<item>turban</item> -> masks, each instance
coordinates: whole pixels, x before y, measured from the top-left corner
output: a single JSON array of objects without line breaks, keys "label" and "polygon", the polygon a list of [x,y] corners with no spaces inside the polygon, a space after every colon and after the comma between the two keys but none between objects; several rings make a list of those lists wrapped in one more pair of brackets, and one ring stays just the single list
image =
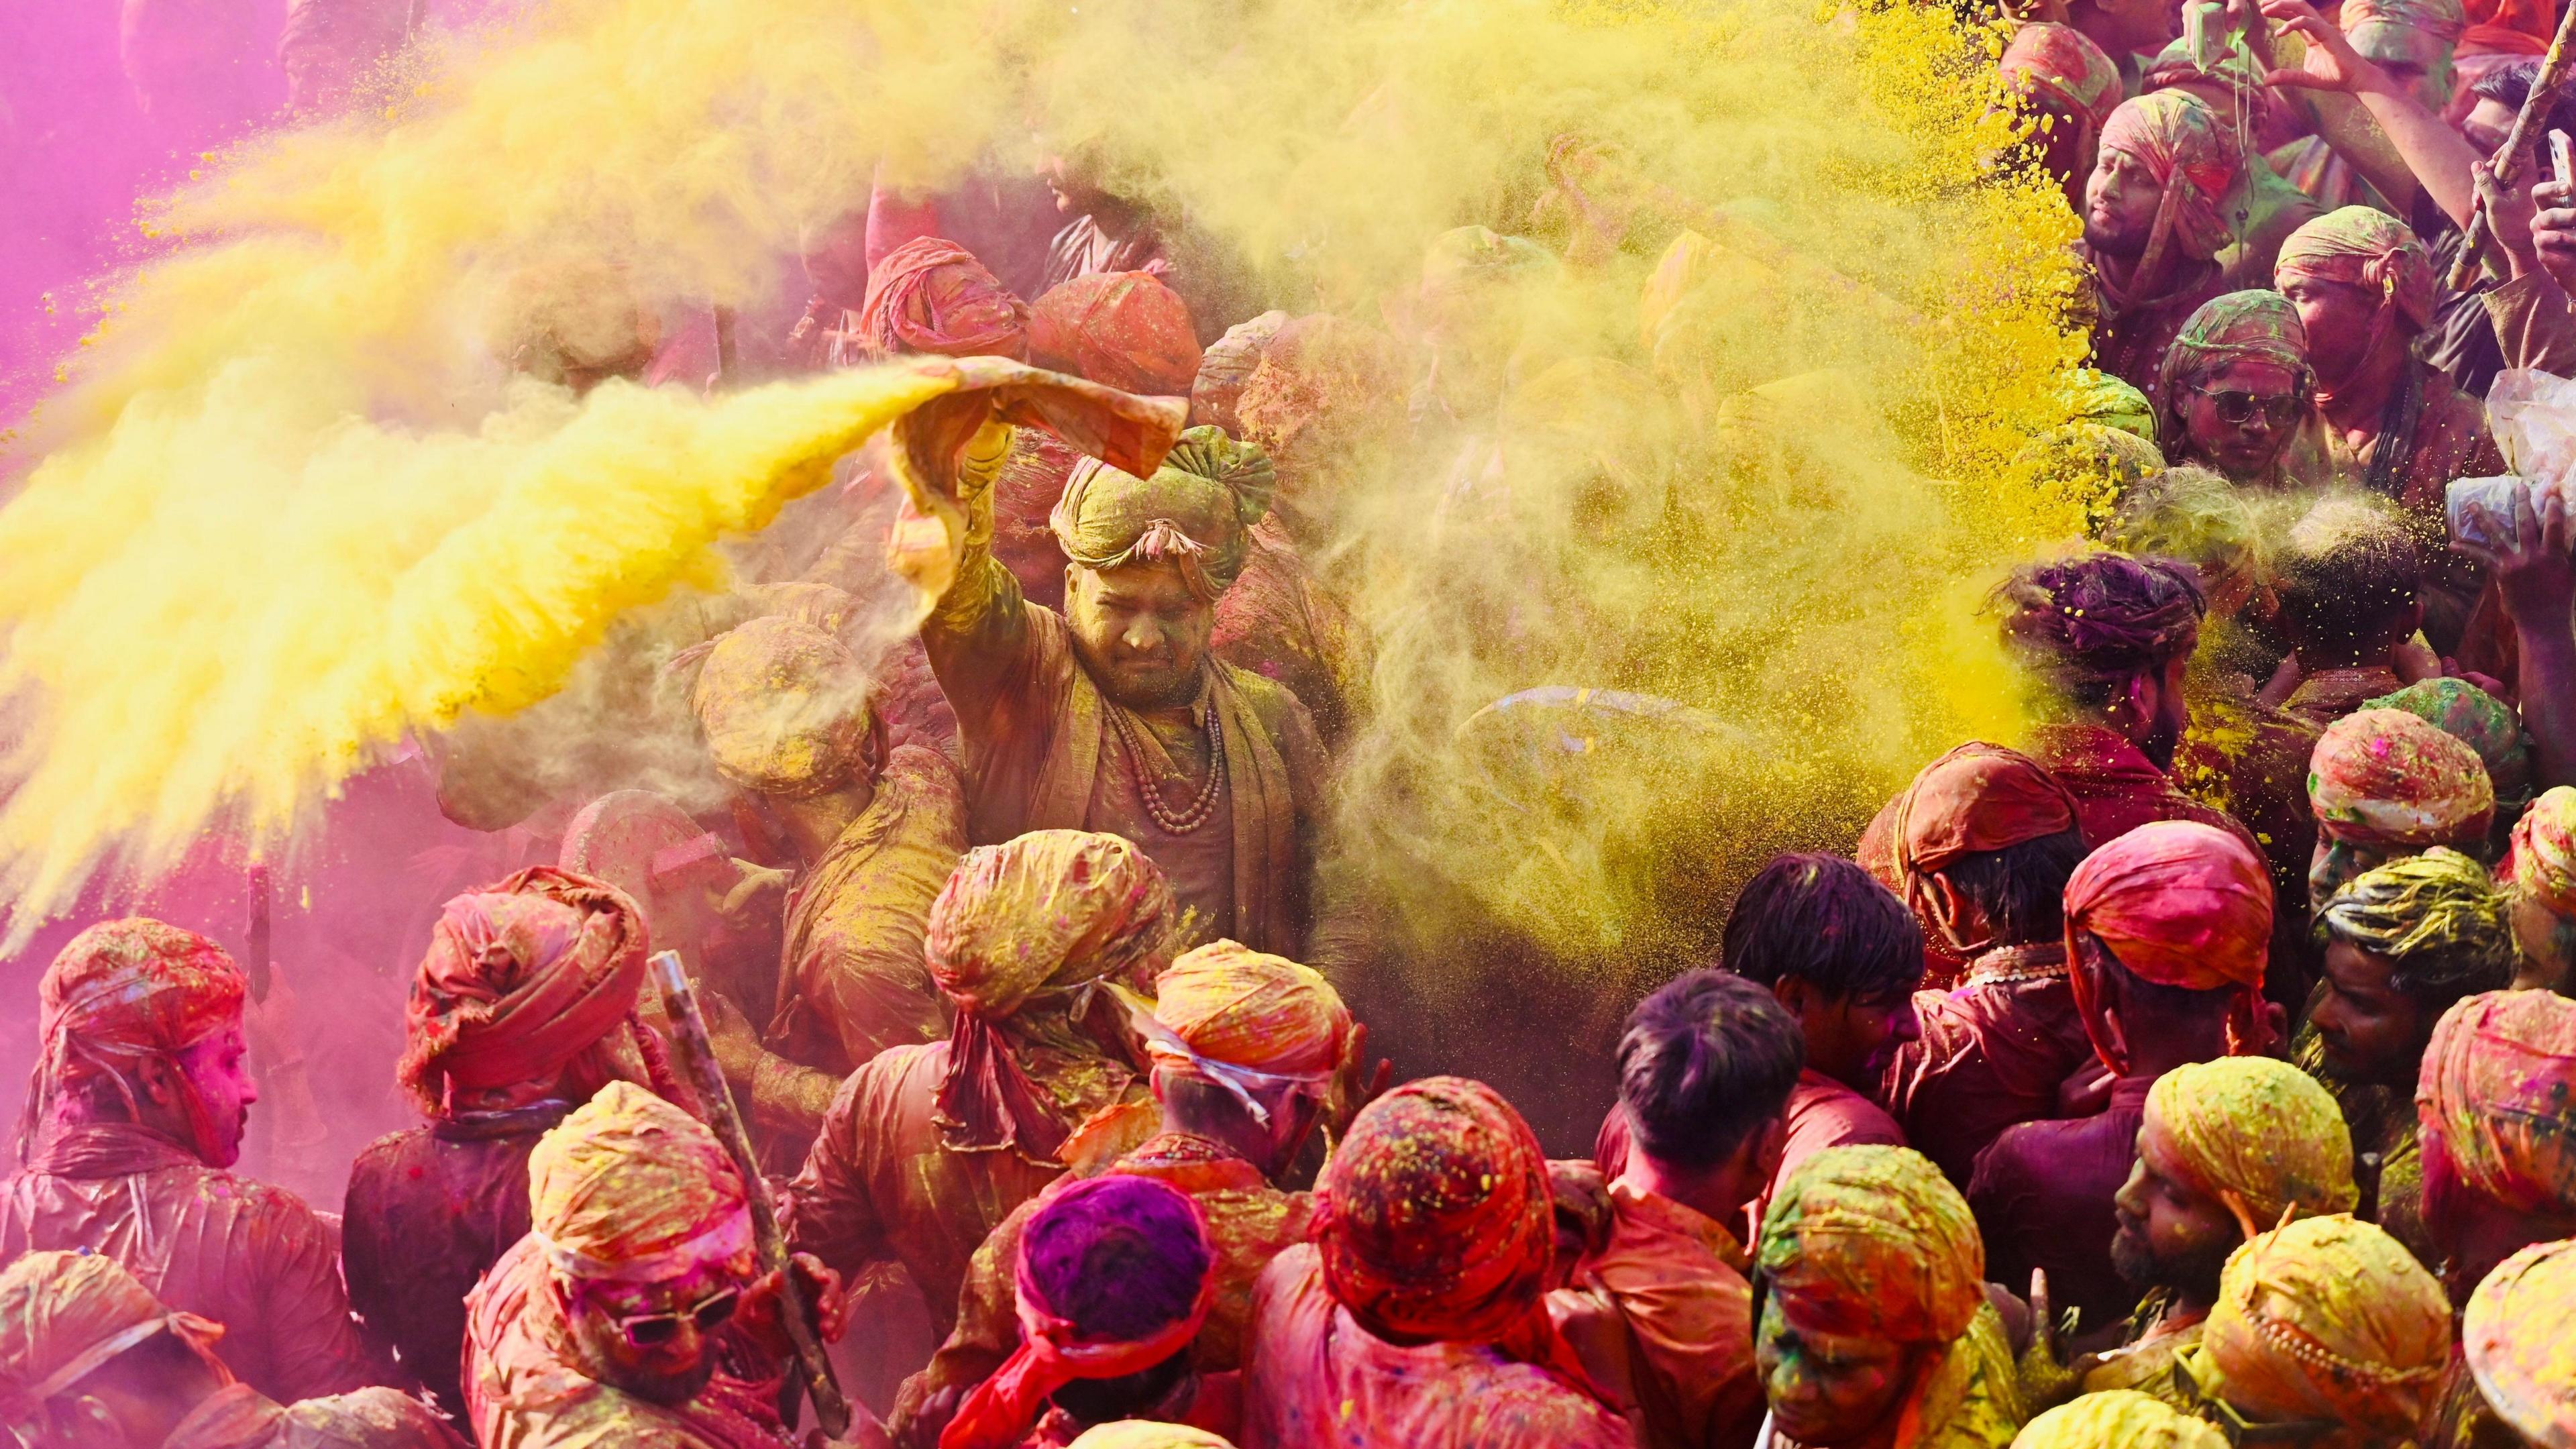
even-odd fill
[{"label": "turban", "polygon": [[[2014,456],[2015,467],[2027,470],[2035,481],[2070,496],[2122,498],[2141,484],[2163,473],[2167,464],[2154,441],[2124,425],[2080,420],[2043,431]],[[2152,411],[2145,426],[2152,431]]]},{"label": "turban", "polygon": [[2400,25],[2420,30],[2446,44],[2456,43],[2466,27],[2467,17],[2461,0],[2346,0],[2338,16],[2341,29],[2349,34],[2370,23]]},{"label": "turban", "polygon": [[2333,1420],[2388,1442],[2418,1438],[2445,1377],[2450,1348],[2450,1306],[2437,1280],[2395,1239],[2374,1225],[2341,1215],[2301,1220],[2251,1239],[2231,1254],[2190,1369],[2203,1391],[2262,1421]]},{"label": "turban", "polygon": [[851,778],[871,749],[875,726],[871,682],[853,654],[834,635],[812,623],[782,614],[755,618],[717,639],[702,663],[690,697],[715,768],[728,781],[755,792],[801,798],[834,788]]},{"label": "turban", "polygon": [[880,354],[929,353],[956,356],[990,355],[1021,359],[1028,350],[1029,307],[1000,283],[969,251],[940,237],[916,237],[886,255],[872,267],[856,333],[860,345]]},{"label": "turban", "polygon": [[1509,1355],[1553,1369],[1578,1386],[1590,1385],[1548,1323],[1541,1301],[1554,1250],[1553,1189],[1540,1145],[1522,1118],[1492,1088],[1468,1079],[1436,1075],[1396,1088],[1362,1109],[1322,1172],[1312,1230],[1327,1288],[1365,1329],[1382,1337],[1494,1345]]},{"label": "turban", "polygon": [[1136,395],[1189,395],[1203,359],[1184,300],[1160,279],[1143,271],[1085,275],[1058,285],[1037,299],[1029,319],[1030,359],[1040,366],[1068,372]]},{"label": "turban", "polygon": [[1372,419],[1389,428],[1401,424],[1405,383],[1393,340],[1374,329],[1328,314],[1297,318],[1280,329],[1243,385],[1236,406],[1240,425],[1231,431],[1276,457],[1315,458],[1366,433]]},{"label": "turban", "polygon": [[2437,1196],[2453,1184],[2516,1213],[2556,1217],[2576,1216],[2576,1002],[2545,990],[2499,991],[2466,997],[2451,1006],[2436,1025],[2422,1059],[2416,1099],[2429,1195]]},{"label": "turban", "polygon": [[2576,1375],[2569,1374],[2566,1356],[2576,1339],[2576,1240],[2528,1246],[2505,1260],[2474,1290],[2461,1323],[2464,1354],[2477,1387],[2487,1403],[2523,1437],[2541,1449],[2576,1449]]},{"label": "turban", "polygon": [[1985,1303],[1984,1252],[1978,1228],[1963,1197],[1929,1160],[1909,1149],[1881,1146],[1831,1147],[1804,1159],[1775,1190],[1761,1229],[1757,1259],[1791,1323],[1816,1332],[1862,1336],[1908,1344],[1947,1344],[1962,1336]]},{"label": "turban", "polygon": [[2444,677],[2422,681],[2365,703],[2363,709],[2396,709],[2415,715],[2471,747],[2483,763],[2500,811],[2510,814],[2519,811],[2531,796],[2531,763],[2520,720],[2513,710],[2483,690],[2460,679]]},{"label": "turban", "polygon": [[[248,981],[228,955],[212,941],[193,932],[149,918],[135,917],[94,924],[74,937],[52,961],[39,981],[39,1057],[25,1107],[31,1124],[58,1087],[102,1071],[122,1084],[124,1074],[106,1060],[177,1054],[241,1023]],[[213,1125],[191,1091],[188,1104],[196,1149],[202,1154],[214,1146]],[[32,1131],[21,1135],[21,1153],[31,1145]]]},{"label": "turban", "polygon": [[645,922],[632,899],[602,882],[542,865],[522,870],[488,890],[458,896],[447,903],[433,931],[430,949],[417,969],[406,1010],[406,1046],[397,1078],[433,1115],[445,1106],[442,1084],[475,1090],[546,1078],[623,1023],[635,1007],[650,947]]},{"label": "turban", "polygon": [[[2275,266],[2276,283],[2298,276],[2364,287],[2396,302],[2399,312],[2416,331],[2430,322],[2435,302],[2435,275],[2425,244],[2402,222],[2372,207],[2348,206],[2304,223],[2283,242]],[[2346,25],[2352,24],[2352,0],[2347,0]]]},{"label": "turban", "polygon": [[1122,1420],[1099,1425],[1088,1430],[1072,1442],[1068,1449],[1235,1449],[1231,1443],[1218,1435],[1189,1426],[1138,1420]]},{"label": "turban", "polygon": [[2234,990],[2237,998],[2228,1026],[2231,1055],[2261,1051],[2259,1002],[2274,913],[2272,888],[2263,859],[2234,834],[2198,822],[2158,821],[2137,827],[2091,853],[2071,875],[2064,892],[2066,942],[2075,997],[2102,1061],[2116,1073],[2126,1072],[2124,1056],[2099,1026],[2093,973],[2081,948],[2085,936],[2095,937],[2128,972],[2153,984],[2202,991]]},{"label": "turban", "polygon": [[2510,853],[2501,876],[2516,889],[2561,918],[2576,918],[2576,789],[2558,785],[2540,795],[2514,826]]},{"label": "turban", "polygon": [[2504,897],[2493,888],[2483,866],[2454,850],[2439,848],[2389,861],[2347,880],[2321,908],[2319,930],[2373,954],[2408,961],[2410,976],[2466,982],[2487,978],[2486,987],[2500,988],[2511,978],[2515,950]]},{"label": "turban", "polygon": [[1174,561],[1195,597],[1213,603],[1242,571],[1250,530],[1269,510],[1276,478],[1268,456],[1258,447],[1236,442],[1214,427],[1194,427],[1184,432],[1151,479],[1140,479],[1089,457],[1075,468],[1052,515],[1051,526],[1069,562],[1101,573],[1140,563]]},{"label": "turban", "polygon": [[939,1449],[1018,1449],[1055,1392],[1076,1381],[1121,1378],[1153,1368],[1190,1346],[1209,1313],[1214,1255],[1204,1215],[1192,1197],[1157,1179],[1114,1173],[1051,1188],[1022,1229],[1014,1266],[1020,1343],[998,1370],[970,1393],[939,1438]]},{"label": "turban", "polygon": [[2075,802],[2064,786],[2033,760],[2013,750],[1979,741],[1957,746],[1924,768],[1898,799],[1888,847],[1908,902],[1919,910],[1920,881],[1973,854],[1991,853],[2079,827]]},{"label": "turban", "polygon": [[1178,910],[1166,876],[1135,845],[1119,836],[1051,829],[967,852],[931,906],[925,933],[926,961],[932,979],[957,1008],[938,1105],[952,1148],[986,1151],[1012,1145],[1042,1160],[1051,1160],[1066,1133],[996,1027],[1044,993],[1064,993],[1100,980],[1140,985],[1169,962],[1176,942]]},{"label": "turban", "polygon": [[1202,352],[1199,370],[1190,387],[1189,425],[1215,425],[1230,434],[1240,435],[1236,412],[1241,392],[1253,374],[1270,342],[1290,319],[1285,311],[1273,309],[1233,326]]},{"label": "turban", "polygon": [[1224,939],[1189,951],[1157,978],[1153,1016],[1174,1040],[1152,1049],[1159,1060],[1176,1047],[1187,1049],[1186,1065],[1218,1069],[1246,1069],[1258,1075],[1320,1079],[1330,1075],[1340,1064],[1352,1024],[1350,1014],[1332,984],[1310,967]]},{"label": "turban", "polygon": [[2389,849],[2420,849],[2437,845],[2460,846],[2485,839],[2495,804],[2494,788],[2474,748],[2413,714],[2398,709],[2363,709],[2329,724],[2312,754],[2308,790],[2311,807],[2321,829],[2334,840]]},{"label": "turban", "polygon": [[2099,146],[2104,154],[2119,152],[2140,161],[2164,189],[2155,227],[2196,260],[2208,260],[2232,240],[2220,202],[2241,180],[2241,159],[2228,127],[2201,100],[2179,91],[2160,91],[2120,103],[2105,123]]},{"label": "turban", "polygon": [[2091,1393],[2034,1417],[2012,1441],[2012,1449],[2098,1449],[2114,1445],[2121,1449],[2226,1449],[2228,1441],[2219,1430],[2144,1393],[2125,1389]]},{"label": "turban", "polygon": [[541,1138],[528,1159],[532,1230],[553,1269],[567,1278],[653,1283],[678,1277],[704,1264],[721,1263],[752,1253],[753,1242],[745,1185],[733,1161],[706,1125],[633,1083],[613,1081]]},{"label": "turban", "polygon": [[2153,403],[2140,391],[2122,378],[2090,368],[2078,369],[2072,386],[2074,422],[2094,424],[2126,432],[2150,445],[2155,442],[2156,423]]},{"label": "turban", "polygon": [[2069,119],[2088,122],[2097,134],[2123,100],[2123,84],[2116,64],[2094,41],[2069,25],[2041,22],[2020,25],[2004,52],[1999,66],[2007,84],[2035,101],[2053,107]]},{"label": "turban", "polygon": [[[2248,360],[2272,363],[2291,373],[2295,390],[2304,391],[2310,372],[2306,334],[2295,307],[2277,292],[2246,289],[2217,296],[2194,310],[2161,362],[2160,388],[2168,409],[2178,412],[2177,398],[2186,384],[2206,377],[2227,364]],[[2167,446],[2174,442],[2174,423],[2168,423]]]},{"label": "turban", "polygon": [[2096,552],[2019,569],[1997,592],[2004,638],[2023,662],[2058,690],[2075,694],[2121,685],[2141,674],[2158,671],[2194,647],[2207,604],[2188,567],[2165,560],[2139,559],[2112,552]]},{"label": "turban", "polygon": [[0,1423],[16,1424],[34,1416],[41,1405],[119,1355],[165,1329],[200,1350],[210,1369],[229,1381],[220,1364],[207,1352],[224,1331],[220,1325],[187,1313],[172,1312],[112,1257],[92,1252],[39,1251],[25,1254],[0,1272]]},{"label": "turban", "polygon": [[2196,1190],[2227,1205],[2250,1235],[2280,1223],[2285,1210],[2294,1206],[2302,1217],[2352,1212],[2357,1201],[2350,1133],[2334,1098],[2306,1072],[2270,1057],[2230,1057],[2176,1068],[2155,1081],[2145,1105],[2141,1141],[2156,1143],[2161,1163],[2182,1169]]}]

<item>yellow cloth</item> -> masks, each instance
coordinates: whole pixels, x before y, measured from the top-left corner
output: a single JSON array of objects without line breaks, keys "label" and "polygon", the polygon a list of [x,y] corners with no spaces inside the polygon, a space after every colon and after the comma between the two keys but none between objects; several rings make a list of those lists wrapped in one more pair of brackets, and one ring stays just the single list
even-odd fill
[{"label": "yellow cloth", "polygon": [[2102,1446],[2117,1446],[2121,1449],[2225,1449],[2228,1440],[2214,1427],[2180,1413],[2148,1395],[2125,1389],[2086,1395],[2032,1419],[2013,1442],[2013,1449],[2098,1449]]},{"label": "yellow cloth", "polygon": [[1821,1332],[1865,1334],[1906,1343],[1949,1343],[1963,1334],[1985,1305],[1983,1239],[1963,1197],[1929,1160],[1909,1149],[1881,1146],[1828,1147],[1801,1163],[1775,1191],[1761,1234],[1757,1261],[1792,1321]]},{"label": "yellow cloth", "polygon": [[121,1265],[103,1254],[44,1251],[23,1255],[0,1274],[0,1415],[14,1421],[123,1351],[118,1337],[150,1326],[171,1328],[201,1347],[211,1346],[222,1328],[187,1314],[173,1314]]},{"label": "yellow cloth", "polygon": [[775,614],[753,619],[720,637],[706,657],[692,691],[692,702],[717,773],[744,789],[799,798],[831,789],[848,780],[861,761],[872,733],[871,682],[853,654],[834,636],[804,619]]},{"label": "yellow cloth", "polygon": [[1035,993],[1105,979],[1141,984],[1169,960],[1178,934],[1177,912],[1167,878],[1133,843],[1121,837],[1077,830],[1042,830],[968,852],[932,906],[926,935],[929,970],[935,982],[963,1011],[994,1021],[1005,1020]]},{"label": "yellow cloth", "polygon": [[529,1160],[532,1229],[557,1271],[575,1277],[657,1282],[702,1264],[750,1254],[746,1190],[739,1173],[709,1128],[632,1082],[610,1084],[541,1138]]},{"label": "yellow cloth", "polygon": [[1274,1075],[1325,1074],[1336,1068],[1352,1025],[1350,1014],[1335,989],[1321,974],[1301,964],[1224,939],[1189,951],[1157,978],[1154,1017],[1201,1058]]},{"label": "yellow cloth", "polygon": [[1146,1421],[1126,1420],[1099,1425],[1085,1432],[1070,1445],[1068,1449],[1235,1449],[1230,1442],[1212,1433],[1188,1426]]},{"label": "yellow cloth", "polygon": [[2438,1281],[2397,1240],[2375,1226],[2341,1215],[2301,1220],[2248,1241],[2229,1258],[2219,1293],[2190,1366],[2205,1395],[2222,1399],[2253,1421],[2328,1419],[2391,1442],[2419,1435],[2440,1394],[2451,1345],[2450,1305]]},{"label": "yellow cloth", "polygon": [[2303,1217],[2351,1212],[2357,1200],[2349,1131],[2332,1097],[2311,1077],[2288,1063],[2266,1057],[2231,1057],[2180,1067],[2160,1078],[2149,1092],[2142,1133],[2151,1134],[2167,1149],[2166,1156],[2189,1170],[2202,1190],[2240,1212],[2253,1232],[2277,1226],[2285,1209],[2295,1203]]}]

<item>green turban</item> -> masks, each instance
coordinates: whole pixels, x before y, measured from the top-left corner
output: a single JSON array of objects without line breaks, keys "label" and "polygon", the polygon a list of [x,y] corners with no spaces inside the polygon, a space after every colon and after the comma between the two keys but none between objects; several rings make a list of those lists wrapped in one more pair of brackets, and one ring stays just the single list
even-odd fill
[{"label": "green turban", "polygon": [[1202,426],[1185,430],[1151,479],[1140,479],[1088,457],[1074,470],[1050,519],[1053,532],[1068,561],[1095,571],[1110,571],[1135,563],[1174,561],[1196,596],[1212,602],[1232,584],[1243,568],[1250,528],[1267,514],[1276,487],[1273,466],[1261,447],[1232,440],[1218,427]]}]

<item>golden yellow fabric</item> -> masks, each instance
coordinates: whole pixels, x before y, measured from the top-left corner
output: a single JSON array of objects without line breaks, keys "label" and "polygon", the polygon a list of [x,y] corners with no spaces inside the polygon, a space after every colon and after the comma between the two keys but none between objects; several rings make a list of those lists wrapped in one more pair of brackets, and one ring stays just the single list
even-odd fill
[{"label": "golden yellow fabric", "polygon": [[2284,1210],[2295,1203],[2302,1217],[2351,1212],[2357,1200],[2350,1135],[2336,1102],[2316,1080],[2289,1063],[2266,1057],[2231,1057],[2182,1067],[2157,1080],[2146,1102],[2146,1127],[2207,1193],[2237,1209],[2256,1231],[2278,1225]]},{"label": "golden yellow fabric", "polygon": [[2028,1423],[2013,1442],[2014,1449],[2091,1449],[2115,1445],[2125,1449],[2223,1449],[2227,1441],[2215,1427],[2179,1413],[2153,1397],[2126,1389],[2085,1395],[2040,1415]]},{"label": "golden yellow fabric", "polygon": [[2438,1281],[2394,1238],[2374,1225],[2339,1215],[2301,1220],[2250,1240],[2232,1255],[2190,1369],[2204,1391],[2257,1420],[2329,1419],[2393,1441],[2418,1435],[2440,1394],[2451,1343],[2450,1305]]},{"label": "golden yellow fabric", "polygon": [[1282,957],[1258,952],[1229,939],[1190,950],[1157,978],[1155,1017],[1200,1057],[1261,1072],[1285,1075],[1328,1073],[1337,1066],[1352,1024],[1350,1013],[1331,984],[1315,970]]}]

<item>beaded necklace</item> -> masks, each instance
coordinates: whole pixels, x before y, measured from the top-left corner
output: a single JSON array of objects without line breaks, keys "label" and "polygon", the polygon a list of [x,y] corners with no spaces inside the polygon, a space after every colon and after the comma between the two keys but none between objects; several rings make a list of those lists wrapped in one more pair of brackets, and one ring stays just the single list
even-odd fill
[{"label": "beaded necklace", "polygon": [[1167,833],[1176,836],[1192,834],[1211,818],[1224,784],[1225,762],[1218,725],[1215,700],[1212,691],[1203,712],[1202,724],[1211,754],[1206,780],[1191,803],[1176,814],[1165,803],[1160,782],[1152,777],[1145,750],[1128,709],[1107,700],[1109,716],[1135,773],[1140,798],[1149,816]]}]

